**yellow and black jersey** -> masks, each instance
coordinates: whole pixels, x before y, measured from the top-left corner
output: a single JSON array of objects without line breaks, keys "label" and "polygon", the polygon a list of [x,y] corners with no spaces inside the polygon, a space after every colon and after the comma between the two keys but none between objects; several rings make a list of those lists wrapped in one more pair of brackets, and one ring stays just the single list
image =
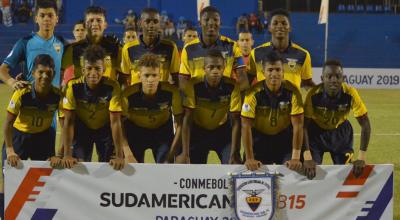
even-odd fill
[{"label": "yellow and black jersey", "polygon": [[253,49],[251,53],[250,62],[250,67],[249,74],[257,77],[257,81],[261,81],[265,79],[263,72],[262,61],[264,56],[273,50],[279,53],[282,57],[284,61],[284,79],[290,82],[299,88],[301,87],[301,81],[304,80],[312,79],[312,71],[311,60],[309,52],[298,45],[294,43],[290,42],[289,46],[284,52],[280,52],[274,48],[271,42],[267,42]]},{"label": "yellow and black jersey", "polygon": [[106,77],[102,78],[98,87],[95,91],[91,90],[85,82],[84,76],[74,79],[68,82],[63,101],[63,110],[76,111],[77,116],[89,129],[98,129],[103,127],[109,122],[110,112],[122,112],[121,93],[119,85],[117,82]]},{"label": "yellow and black jersey", "polygon": [[[121,54],[122,46],[117,38],[114,36],[105,35],[98,44],[100,46],[106,51],[106,56],[104,62],[106,70],[105,71],[104,76],[108,77],[114,80],[117,80],[117,73],[121,72]],[[83,54],[85,50],[88,46],[92,44],[87,38],[78,42],[73,43],[67,46],[64,53],[62,61],[62,69],[66,70],[65,69],[74,64],[74,77],[78,77],[82,75],[82,69],[84,62],[83,58]]]},{"label": "yellow and black jersey", "polygon": [[45,99],[41,99],[37,97],[34,89],[34,85],[20,90],[17,90],[14,92],[7,108],[8,112],[16,116],[16,119],[13,126],[20,131],[27,133],[39,133],[44,131],[50,128],[53,121],[54,116],[55,112],[59,109],[62,102],[62,95],[59,89],[52,87],[49,93]]},{"label": "yellow and black jersey", "polygon": [[150,47],[146,46],[143,41],[142,36],[141,36],[136,40],[125,44],[122,50],[122,61],[121,65],[122,71],[126,74],[131,74],[131,84],[135,84],[140,82],[139,78],[139,74],[138,63],[141,56],[147,53],[152,53],[159,56],[161,63],[160,71],[161,77],[161,81],[168,81],[171,74],[178,74],[179,70],[179,53],[176,45],[173,41],[165,39],[158,39],[156,43]]},{"label": "yellow and black jersey", "polygon": [[142,90],[142,84],[140,83],[135,84],[128,87],[123,91],[123,104],[124,114],[128,119],[131,122],[140,127],[151,129],[160,128],[171,119],[172,115],[179,115],[183,113],[182,101],[180,93],[178,89],[167,82],[160,82],[155,97],[150,98],[146,98]]},{"label": "yellow and black jersey", "polygon": [[200,77],[200,78],[204,76],[204,58],[206,54],[208,49],[217,49],[221,51],[225,59],[225,64],[224,76],[231,78],[232,74],[232,70],[241,67],[245,67],[245,66],[240,49],[237,45],[237,43],[229,38],[224,36],[220,36],[213,47],[206,47],[200,38],[198,38],[185,45],[182,51],[181,55],[180,74],[192,77]]},{"label": "yellow and black jersey", "polygon": [[310,118],[315,121],[318,126],[324,129],[328,130],[338,128],[339,125],[346,121],[351,109],[355,117],[360,117],[366,114],[367,110],[365,105],[361,99],[356,89],[344,83],[343,82],[342,88],[337,96],[333,98],[330,98],[325,91],[323,84],[320,84],[311,89],[307,95],[305,103],[305,117]]},{"label": "yellow and black jersey", "polygon": [[302,97],[298,88],[289,82],[288,81],[284,81],[277,95],[273,94],[265,85],[265,81],[261,81],[254,85],[251,89],[247,91],[241,112],[241,116],[247,118],[254,119],[254,123],[253,127],[260,132],[269,135],[277,134],[287,128],[291,123],[291,116],[296,115],[303,114],[304,110],[303,108]]},{"label": "yellow and black jersey", "polygon": [[227,77],[222,77],[220,84],[217,88],[209,88],[204,76],[200,78],[191,78],[184,91],[184,100],[183,104],[185,107],[193,109],[193,119],[195,124],[207,130],[213,130],[224,124],[227,120],[228,112],[235,112],[240,113],[241,105],[241,97],[239,85],[234,80]]}]

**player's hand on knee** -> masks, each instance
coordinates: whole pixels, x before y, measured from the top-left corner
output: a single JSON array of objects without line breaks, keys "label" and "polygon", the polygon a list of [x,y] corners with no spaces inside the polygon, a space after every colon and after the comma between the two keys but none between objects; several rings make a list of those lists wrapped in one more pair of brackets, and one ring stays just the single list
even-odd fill
[{"label": "player's hand on knee", "polygon": [[248,170],[254,171],[258,169],[262,166],[262,163],[260,161],[253,159],[247,159],[245,162],[245,166],[246,166]]},{"label": "player's hand on knee", "polygon": [[354,176],[358,178],[363,172],[365,165],[366,165],[364,160],[356,160],[354,161],[353,162],[353,172]]},{"label": "player's hand on knee", "polygon": [[115,170],[120,170],[124,168],[125,164],[125,160],[123,158],[117,157],[115,158],[110,160],[109,163],[113,168]]},{"label": "player's hand on knee", "polygon": [[290,169],[295,171],[299,171],[302,167],[302,164],[300,160],[298,159],[292,159],[290,160],[285,162],[285,165]]},{"label": "player's hand on knee", "polygon": [[68,169],[72,168],[78,163],[77,159],[72,157],[73,156],[65,156],[63,159],[63,166],[64,168],[68,168]]},{"label": "player's hand on knee", "polygon": [[188,155],[183,154],[179,154],[176,158],[175,163],[178,164],[188,164],[190,163],[190,159]]},{"label": "player's hand on knee", "polygon": [[19,156],[15,153],[11,153],[7,154],[7,160],[8,164],[12,166],[13,167],[17,167],[20,160]]},{"label": "player's hand on knee", "polygon": [[62,160],[61,157],[57,156],[53,156],[49,158],[50,164],[51,167],[59,169],[59,168],[63,168],[62,164]]},{"label": "player's hand on knee", "polygon": [[307,178],[311,180],[312,179],[316,176],[316,165],[315,161],[311,159],[312,160],[304,160],[303,164],[304,168],[305,174],[307,177]]}]

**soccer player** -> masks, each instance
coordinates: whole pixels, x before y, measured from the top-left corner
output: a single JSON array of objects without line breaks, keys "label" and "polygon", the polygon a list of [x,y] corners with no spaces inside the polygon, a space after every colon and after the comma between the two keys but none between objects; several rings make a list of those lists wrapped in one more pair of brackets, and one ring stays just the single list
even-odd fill
[{"label": "soccer player", "polygon": [[187,27],[184,31],[182,39],[184,44],[185,45],[194,40],[198,38],[198,34],[197,30],[193,27]]},{"label": "soccer player", "polygon": [[137,33],[134,28],[130,27],[126,29],[125,28],[124,34],[123,43],[126,44],[129,42],[131,42],[137,40]]},{"label": "soccer player", "polygon": [[118,80],[121,85],[127,85],[128,76],[124,75],[120,69],[121,59],[121,45],[118,39],[114,36],[104,35],[104,32],[107,27],[106,16],[106,12],[103,8],[96,6],[89,6],[85,12],[85,25],[87,32],[86,39],[80,41],[72,44],[66,47],[62,60],[62,69],[64,70],[73,64],[75,73],[74,77],[78,77],[82,75],[83,55],[84,50],[89,46],[94,44],[99,45],[105,49],[106,55],[104,62],[105,66],[105,70],[104,75],[114,80]]},{"label": "soccer player", "polygon": [[290,169],[299,170],[302,166],[300,159],[301,149],[303,137],[303,107],[301,94],[298,88],[288,81],[283,80],[284,77],[283,66],[284,61],[277,52],[272,51],[264,57],[262,62],[265,79],[254,85],[246,94],[241,112],[242,120],[242,142],[244,146],[246,158],[245,164],[249,170],[256,170],[263,164],[286,164]]},{"label": "soccer player", "polygon": [[[82,161],[91,161],[93,147],[93,143],[95,143],[100,162],[110,161],[110,164],[116,169],[122,169],[124,165],[122,153],[123,137],[121,123],[121,115],[122,109],[120,88],[117,82],[104,76],[105,68],[104,60],[106,53],[104,49],[97,45],[91,45],[85,49],[83,56],[84,61],[83,70],[83,76],[69,81],[67,85],[63,102],[64,112],[65,116],[63,130],[64,166],[70,168],[74,166],[77,161],[75,157]],[[114,149],[114,145],[116,155],[115,159],[110,159]],[[72,155],[70,146],[74,149]]]},{"label": "soccer player", "polygon": [[[32,76],[34,80],[33,85],[15,91],[7,108],[7,116],[4,125],[4,138],[5,142],[3,148],[2,154],[3,168],[5,161],[13,167],[18,167],[19,161],[28,159],[35,160],[46,160],[50,159],[51,166],[56,167],[61,165],[61,158],[55,156],[55,136],[54,131],[51,127],[54,115],[60,104],[62,99],[62,95],[58,88],[54,87],[51,83],[55,75],[55,64],[50,55],[42,54],[36,57],[32,64]],[[1,217],[4,213],[4,195],[1,189],[0,200]]]},{"label": "soccer player", "polygon": [[[174,155],[173,149],[177,149],[178,143],[180,148],[181,138],[181,130],[183,110],[181,96],[178,88],[166,82],[160,82],[161,77],[160,70],[160,62],[158,56],[153,54],[145,54],[139,59],[138,66],[140,83],[135,84],[128,87],[123,91],[124,105],[124,111],[127,117],[125,124],[125,130],[130,148],[124,149],[126,158],[135,156],[139,162],[144,162],[144,155],[146,148],[151,147],[157,163],[161,163],[165,162],[168,152]],[[174,136],[172,118],[173,113],[176,124],[176,131]]]},{"label": "soccer player", "polygon": [[131,84],[135,84],[140,82],[139,75],[139,70],[137,64],[141,56],[147,53],[152,53],[157,55],[161,62],[160,72],[161,76],[160,81],[168,81],[172,83],[178,83],[179,61],[179,53],[176,44],[172,41],[165,39],[161,39],[160,34],[160,14],[155,8],[144,8],[141,13],[140,23],[142,28],[142,35],[136,40],[125,45],[124,45],[122,53],[122,69],[125,74],[131,74]]},{"label": "soccer player", "polygon": [[347,119],[351,110],[356,118],[361,127],[361,133],[360,146],[357,160],[353,161],[353,172],[355,176],[361,175],[366,159],[366,153],[369,142],[371,130],[370,122],[367,114],[367,110],[356,89],[343,82],[343,68],[339,60],[327,60],[323,66],[322,83],[311,89],[308,94],[305,103],[305,145],[311,149],[312,157],[317,164],[321,164],[324,152],[330,152],[334,164],[347,164],[352,162],[353,154],[353,130],[351,124]]},{"label": "soccer player", "polygon": [[182,152],[177,158],[178,163],[189,162],[195,164],[203,164],[207,163],[207,157],[210,150],[215,150],[221,160],[222,164],[232,163],[236,164],[241,162],[240,153],[240,119],[239,115],[241,107],[241,101],[240,86],[232,79],[223,75],[225,68],[225,60],[221,52],[217,49],[210,49],[204,56],[204,77],[194,77],[189,80],[184,92],[185,95],[183,104],[185,108],[182,131],[182,143],[183,147]]},{"label": "soccer player", "polygon": [[[64,42],[62,38],[54,36],[54,29],[58,21],[58,11],[55,1],[47,0],[37,1],[35,9],[35,23],[37,23],[39,27],[38,32],[32,34],[17,41],[9,55],[6,58],[0,67],[0,79],[15,90],[16,89],[20,89],[28,86],[34,79],[32,74],[34,59],[40,54],[48,54],[53,58],[55,65],[55,71],[52,83],[55,87],[60,87],[61,78],[60,69],[62,56],[64,48]],[[16,80],[10,76],[10,68],[15,68],[17,64],[24,62],[24,68],[22,76],[22,80]]]},{"label": "soccer player", "polygon": [[283,9],[278,9],[271,12],[268,20],[269,20],[268,30],[271,34],[271,41],[261,45],[252,50],[251,54],[249,75],[252,75],[252,78],[256,77],[258,82],[264,80],[262,60],[264,56],[271,51],[276,51],[283,57],[284,61],[283,65],[284,69],[284,79],[290,82],[299,88],[302,86],[311,87],[315,85],[312,79],[312,73],[311,60],[309,52],[298,45],[290,41],[289,35],[292,29],[289,12]]},{"label": "soccer player", "polygon": [[74,26],[73,33],[75,40],[74,42],[77,42],[82,40],[86,38],[86,37],[85,20],[80,20],[76,22]]},{"label": "soccer player", "polygon": [[251,51],[254,44],[254,41],[251,33],[247,31],[248,32],[241,32],[239,33],[239,37],[237,42],[243,56],[244,63],[247,65],[245,66],[249,65],[249,60]]},{"label": "soccer player", "polygon": [[232,77],[232,70],[236,70],[238,76],[237,77],[243,91],[245,89],[249,87],[245,67],[240,50],[238,47],[236,42],[227,37],[220,35],[220,28],[221,22],[220,13],[216,7],[208,6],[203,9],[200,13],[200,23],[202,31],[200,38],[196,39],[185,45],[182,51],[181,57],[180,74],[180,86],[183,90],[185,86],[190,78],[202,78],[204,75],[204,57],[208,49],[214,48],[218,49],[222,52],[226,62],[224,76],[228,77]]}]

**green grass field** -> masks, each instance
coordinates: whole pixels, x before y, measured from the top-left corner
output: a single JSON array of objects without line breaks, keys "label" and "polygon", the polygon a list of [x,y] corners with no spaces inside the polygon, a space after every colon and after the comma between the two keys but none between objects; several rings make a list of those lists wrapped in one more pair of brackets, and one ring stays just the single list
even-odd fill
[{"label": "green grass field", "polygon": [[[399,148],[400,136],[400,90],[359,90],[360,94],[367,106],[372,127],[372,134],[367,156],[367,162],[375,164],[394,164],[395,168],[395,186],[394,219],[400,219],[400,195],[397,193],[400,188],[400,173],[400,152]],[[10,98],[11,94],[10,88],[0,83],[0,106],[5,110]],[[353,124],[355,136],[355,148],[357,152],[359,146],[360,128],[354,118],[351,118],[351,123]],[[209,163],[219,163],[215,153],[210,153],[209,159]],[[154,162],[150,152],[146,152],[146,162]],[[6,115],[4,110],[0,118],[0,124],[2,125]],[[331,164],[330,157],[326,154],[324,164]],[[1,140],[3,143],[3,133],[1,130],[0,135]]]}]

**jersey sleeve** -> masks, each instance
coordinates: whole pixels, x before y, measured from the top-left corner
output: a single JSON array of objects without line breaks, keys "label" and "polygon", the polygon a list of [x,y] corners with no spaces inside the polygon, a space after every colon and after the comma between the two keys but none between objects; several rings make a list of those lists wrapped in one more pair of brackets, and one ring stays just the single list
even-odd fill
[{"label": "jersey sleeve", "polygon": [[358,93],[356,89],[352,87],[351,87],[350,91],[351,95],[353,98],[351,107],[354,115],[354,117],[360,117],[366,114],[367,113],[367,109],[364,103]]},{"label": "jersey sleeve", "polygon": [[62,103],[63,109],[68,110],[76,110],[76,101],[74,95],[73,89],[72,87],[72,83],[68,83],[65,91],[65,95],[63,99],[63,105]]},{"label": "jersey sleeve", "polygon": [[172,111],[173,115],[179,115],[183,113],[183,109],[182,100],[180,93],[178,89],[174,89],[173,91],[172,98]]},{"label": "jersey sleeve", "polygon": [[291,102],[292,106],[291,111],[291,115],[296,115],[305,113],[304,112],[303,104],[302,100],[302,97],[300,91],[296,88],[294,88],[294,89]]},{"label": "jersey sleeve", "polygon": [[5,59],[3,63],[4,63],[11,67],[11,68],[15,68],[20,62],[24,61],[25,54],[26,50],[25,46],[25,42],[23,39],[19,39],[13,47],[11,51]]},{"label": "jersey sleeve", "polygon": [[246,93],[241,111],[241,116],[244,117],[254,119],[255,117],[255,112],[257,104],[257,102],[254,94],[252,93],[248,93],[247,95]]},{"label": "jersey sleeve", "polygon": [[170,73],[174,74],[179,73],[180,67],[180,61],[178,49],[176,45],[177,44],[173,44],[173,50],[171,62],[170,69]]},{"label": "jersey sleeve", "polygon": [[301,79],[304,80],[312,79],[312,71],[311,58],[309,52],[306,52],[306,56],[305,61],[302,68]]},{"label": "jersey sleeve", "polygon": [[122,48],[119,44],[118,46],[118,52],[117,63],[118,65],[116,67],[116,71],[119,73],[128,74],[130,73],[124,73],[126,72],[122,71]]},{"label": "jersey sleeve", "polygon": [[114,81],[113,84],[113,90],[111,99],[109,105],[109,111],[112,112],[122,112],[122,96],[120,87],[116,84],[118,83]]},{"label": "jersey sleeve", "polygon": [[194,87],[192,81],[189,81],[187,87],[186,85],[183,91],[184,96],[183,99],[183,106],[189,108],[195,108],[196,106],[195,100],[195,96]]},{"label": "jersey sleeve", "polygon": [[8,105],[7,110],[10,113],[16,116],[19,114],[21,105],[21,90],[16,90],[13,94],[11,99]]},{"label": "jersey sleeve", "polygon": [[234,63],[234,67],[232,68],[236,69],[239,68],[246,67],[241,51],[236,42],[235,42],[233,46],[233,53],[235,62]]},{"label": "jersey sleeve", "polygon": [[130,70],[131,63],[128,50],[130,44],[129,43],[123,46],[125,47],[122,48],[121,63],[121,69],[122,73],[127,74],[131,74],[131,68]]},{"label": "jersey sleeve", "polygon": [[314,112],[312,104],[312,100],[311,98],[314,90],[312,88],[308,93],[306,97],[304,107],[304,111],[305,117],[309,118],[313,118]]},{"label": "jersey sleeve", "polygon": [[253,49],[250,54],[249,67],[249,69],[248,74],[253,76],[257,76],[256,62],[255,59],[255,50]]},{"label": "jersey sleeve", "polygon": [[64,70],[73,65],[73,47],[74,46],[70,45],[66,47],[64,53],[62,57],[62,61],[61,68],[62,69]]},{"label": "jersey sleeve", "polygon": [[236,83],[233,91],[231,95],[230,106],[230,112],[240,112],[242,107],[241,97],[240,86],[237,84]]},{"label": "jersey sleeve", "polygon": [[129,103],[128,98],[126,95],[128,94],[123,93],[122,97],[121,95],[122,105],[122,115],[124,116],[128,116]]},{"label": "jersey sleeve", "polygon": [[184,47],[181,54],[181,60],[179,72],[180,74],[188,76],[191,76],[191,72],[190,70],[188,57],[186,49],[186,47]]}]

